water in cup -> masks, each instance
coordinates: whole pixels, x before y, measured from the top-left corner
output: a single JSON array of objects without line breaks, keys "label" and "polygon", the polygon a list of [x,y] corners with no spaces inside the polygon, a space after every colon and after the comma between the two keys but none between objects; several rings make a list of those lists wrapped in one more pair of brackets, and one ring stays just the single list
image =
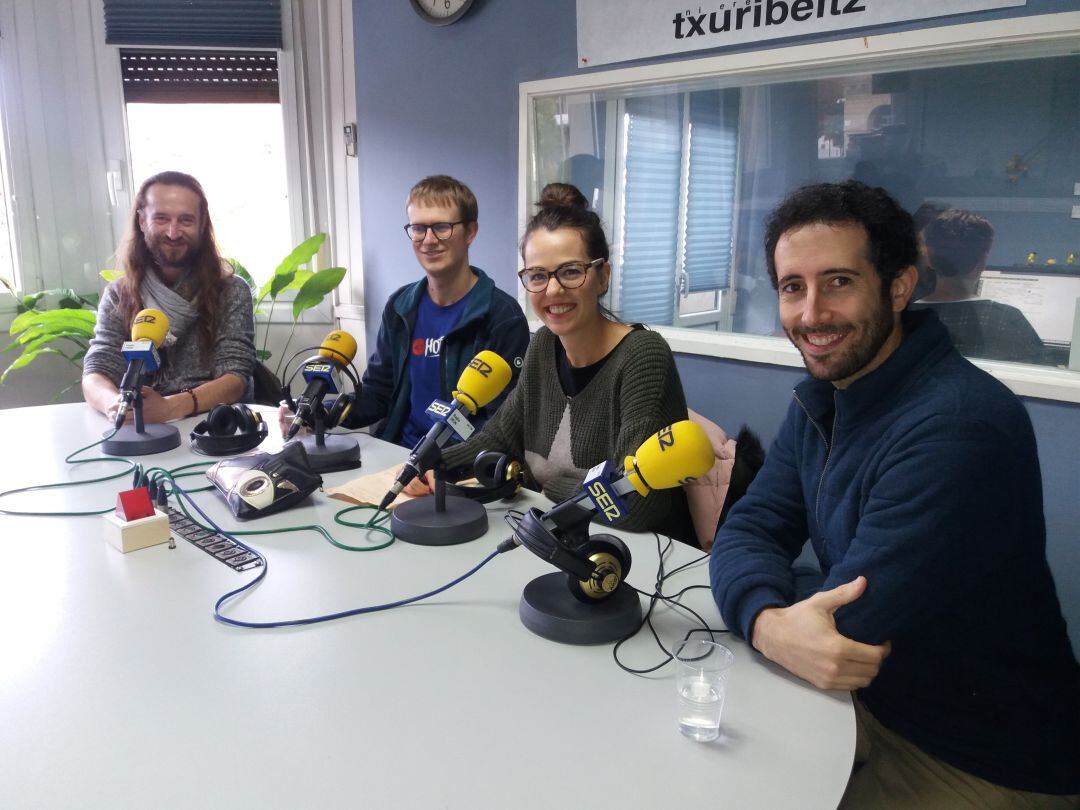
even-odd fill
[{"label": "water in cup", "polygon": [[704,742],[715,740],[720,736],[719,728],[729,672],[734,662],[734,656],[730,649],[711,640],[696,638],[686,638],[676,644],[671,652],[676,665],[676,684],[678,699],[678,724],[680,732],[695,741]]},{"label": "water in cup", "polygon": [[719,735],[719,725],[723,704],[723,694],[714,684],[703,678],[693,678],[679,684],[679,729],[681,733],[697,741],[705,742],[717,739]]}]

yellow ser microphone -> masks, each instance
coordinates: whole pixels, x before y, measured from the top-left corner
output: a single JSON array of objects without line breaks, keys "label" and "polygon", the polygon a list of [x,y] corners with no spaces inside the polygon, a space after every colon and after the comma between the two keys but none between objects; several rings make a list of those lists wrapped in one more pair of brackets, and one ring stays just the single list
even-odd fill
[{"label": "yellow ser microphone", "polygon": [[118,429],[123,425],[126,414],[141,389],[142,379],[145,374],[157,371],[160,366],[160,359],[157,350],[164,342],[170,324],[165,313],[154,309],[144,309],[139,311],[133,321],[131,331],[131,340],[123,343],[121,349],[123,355],[128,362],[127,368],[120,384],[119,404],[114,426]]},{"label": "yellow ser microphone", "polygon": [[310,423],[319,404],[326,394],[337,394],[340,389],[339,371],[351,364],[357,350],[357,343],[350,334],[342,330],[332,330],[323,340],[316,355],[307,359],[302,368],[302,374],[306,382],[305,389],[297,401],[296,413],[286,433],[286,440],[291,440],[305,423]]},{"label": "yellow ser microphone", "polygon": [[427,411],[436,421],[425,437],[415,446],[401,472],[380,504],[378,509],[385,509],[412,480],[434,466],[441,454],[441,449],[455,432],[464,439],[474,431],[467,419],[496,398],[508,385],[512,376],[511,368],[502,357],[488,349],[477,354],[462,371],[452,395],[453,402],[448,404],[435,400]]},{"label": "yellow ser microphone", "polygon": [[640,445],[633,456],[627,456],[624,461],[625,480],[639,495],[646,496],[651,490],[673,488],[693,481],[709,472],[714,462],[713,448],[703,429],[691,420],[683,420],[663,428]]}]

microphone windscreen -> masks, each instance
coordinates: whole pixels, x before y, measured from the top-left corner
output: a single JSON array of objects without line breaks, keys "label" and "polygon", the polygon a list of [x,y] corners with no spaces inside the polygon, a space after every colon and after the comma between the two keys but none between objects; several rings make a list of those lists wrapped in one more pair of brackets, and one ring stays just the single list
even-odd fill
[{"label": "microphone windscreen", "polygon": [[354,338],[348,333],[342,330],[333,330],[325,337],[320,346],[318,354],[335,361],[344,366],[351,363],[357,353],[357,344]]},{"label": "microphone windscreen", "polygon": [[703,429],[697,424],[689,420],[682,420],[662,429],[642,443],[632,458],[628,457],[625,464],[627,476],[637,492],[644,496],[651,490],[673,488],[704,475],[711,469],[714,462],[714,453],[710,442]]},{"label": "microphone windscreen", "polygon": [[505,360],[493,351],[485,350],[477,354],[463,371],[457,383],[457,389],[453,391],[453,397],[460,402],[473,414],[497,397],[509,384],[512,374],[510,367]]},{"label": "microphone windscreen", "polygon": [[142,309],[136,316],[131,327],[131,339],[134,341],[149,340],[156,348],[160,348],[168,331],[169,323],[167,316],[163,312],[153,309]]}]

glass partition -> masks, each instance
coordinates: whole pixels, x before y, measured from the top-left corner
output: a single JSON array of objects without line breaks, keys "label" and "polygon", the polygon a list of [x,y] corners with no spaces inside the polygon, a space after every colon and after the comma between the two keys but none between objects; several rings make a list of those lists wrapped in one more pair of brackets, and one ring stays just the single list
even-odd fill
[{"label": "glass partition", "polygon": [[785,195],[802,184],[855,178],[887,189],[925,224],[943,215],[924,251],[919,305],[937,309],[968,356],[1049,366],[1068,365],[1080,285],[1080,55],[1010,58],[1005,50],[993,61],[829,75],[737,78],[721,76],[619,89],[531,96],[526,194],[531,203],[545,183],[558,180],[577,184],[604,219],[613,247],[613,279],[609,304],[624,320],[717,333],[780,335],[775,292],[767,275],[762,245],[764,218]]}]

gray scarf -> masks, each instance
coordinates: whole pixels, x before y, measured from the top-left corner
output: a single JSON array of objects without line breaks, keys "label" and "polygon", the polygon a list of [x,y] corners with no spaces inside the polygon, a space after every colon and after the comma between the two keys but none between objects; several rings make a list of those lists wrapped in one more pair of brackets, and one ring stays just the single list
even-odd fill
[{"label": "gray scarf", "polygon": [[[154,308],[164,312],[168,319],[169,329],[164,342],[165,347],[174,345],[178,339],[187,333],[197,320],[199,314],[194,302],[189,302],[173,289],[166,285],[155,270],[150,269],[144,275],[140,291],[144,306]],[[183,283],[177,283],[177,288],[181,287]]]}]

